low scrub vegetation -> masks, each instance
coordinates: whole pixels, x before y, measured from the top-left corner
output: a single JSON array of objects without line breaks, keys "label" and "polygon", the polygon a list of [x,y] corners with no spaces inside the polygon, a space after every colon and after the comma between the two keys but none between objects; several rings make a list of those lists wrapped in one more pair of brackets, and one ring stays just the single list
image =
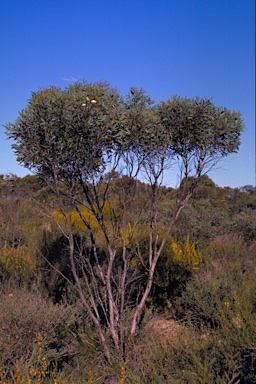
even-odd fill
[{"label": "low scrub vegetation", "polygon": [[[86,313],[74,286],[68,283],[73,279],[70,272],[65,239],[60,235],[54,221],[41,216],[40,204],[27,206],[27,217],[25,229],[22,208],[16,224],[2,232],[0,259],[0,291],[0,384],[73,383],[129,383],[133,384],[150,383],[165,383],[246,384],[255,383],[256,371],[256,278],[255,261],[256,251],[254,238],[249,241],[247,234],[253,230],[247,226],[243,232],[234,232],[234,220],[240,211],[233,206],[238,204],[237,197],[244,198],[246,192],[240,191],[235,200],[228,200],[223,211],[223,198],[227,190],[212,186],[212,190],[216,195],[216,200],[212,199],[211,204],[222,211],[223,223],[211,223],[214,236],[209,237],[207,233],[196,236],[203,223],[197,221],[197,216],[203,214],[193,208],[198,201],[193,200],[184,212],[167,243],[166,249],[159,261],[150,294],[144,308],[138,334],[133,344],[128,347],[125,360],[113,358],[108,361],[105,357],[93,323]],[[10,195],[11,199],[19,199],[25,204],[27,198],[18,186],[28,181],[24,178],[15,180],[17,190]],[[144,232],[143,226],[141,231],[136,230],[136,237],[143,252]],[[187,224],[185,218],[188,213],[195,224],[191,231],[185,229]],[[1,202],[6,198],[7,180],[3,180]],[[132,265],[142,274],[143,258]],[[26,232],[30,225],[33,239],[29,242]],[[20,234],[19,241],[12,243],[16,233]],[[201,206],[208,201],[206,195],[201,200]],[[240,212],[245,216],[248,208],[243,208]],[[5,220],[13,213],[5,212]],[[143,274],[140,287],[143,293]],[[249,198],[253,203],[253,192]],[[129,323],[129,310],[126,316]],[[46,197],[52,199],[50,192]]]}]

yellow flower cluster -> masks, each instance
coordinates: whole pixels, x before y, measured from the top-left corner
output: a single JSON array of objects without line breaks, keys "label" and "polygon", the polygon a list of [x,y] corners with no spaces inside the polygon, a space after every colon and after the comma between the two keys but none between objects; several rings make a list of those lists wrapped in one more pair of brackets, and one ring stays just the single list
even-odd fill
[{"label": "yellow flower cluster", "polygon": [[231,319],[231,323],[229,324],[229,328],[232,324],[233,325],[238,328],[240,328],[245,325],[246,319],[246,313],[244,313],[243,309],[243,305],[241,305],[241,304],[238,293],[236,290],[233,290],[232,295],[233,295],[232,300],[231,302],[227,301],[224,301],[223,304],[225,308],[224,312],[221,307],[220,309],[220,313],[222,316],[226,316],[227,319]]},{"label": "yellow flower cluster", "polygon": [[23,368],[17,367],[13,375],[13,379],[10,381],[6,379],[7,374],[4,370],[0,371],[0,384],[41,384],[45,383],[52,384],[68,384],[66,379],[61,380],[59,377],[59,374],[57,370],[50,374],[48,367],[47,358],[43,354],[43,337],[41,333],[37,333],[37,342],[32,361],[31,360],[30,366],[25,369]]},{"label": "yellow flower cluster", "polygon": [[[136,223],[132,225],[129,221],[126,227],[127,228],[121,228],[118,241],[118,245],[121,246],[125,240],[125,244],[128,245],[132,243],[132,242],[136,237],[138,235],[136,227]],[[134,260],[133,263],[134,265]]]},{"label": "yellow flower cluster", "polygon": [[18,248],[3,248],[0,252],[0,263],[7,272],[12,273],[16,272],[19,277],[27,281],[31,281],[36,275],[36,262],[34,258],[33,258],[25,247],[20,247]]},{"label": "yellow flower cluster", "polygon": [[196,251],[195,249],[195,245],[194,243],[190,243],[190,239],[188,235],[185,242],[185,243],[183,247],[181,246],[173,240],[171,246],[171,247],[173,254],[173,262],[187,269],[192,270],[197,270],[199,266],[199,265],[202,261],[202,254],[200,251]]},{"label": "yellow flower cluster", "polygon": [[241,326],[243,325],[242,310],[240,301],[237,293],[235,289],[233,292],[234,303],[235,305],[236,315],[236,319],[235,319],[238,325]]},{"label": "yellow flower cluster", "polygon": [[120,375],[120,380],[119,384],[124,384],[126,375],[126,363],[125,361],[122,363]]},{"label": "yellow flower cluster", "polygon": [[[83,220],[88,223],[91,227],[95,229],[99,228],[98,224],[95,217],[89,213],[91,212],[86,208],[83,208],[80,210],[81,216],[77,211],[73,211],[70,213],[66,213],[65,216],[66,221],[70,226],[72,223],[72,227],[74,231],[79,232],[85,230],[86,227],[83,221]],[[53,215],[58,224],[63,227],[65,222],[64,223],[64,218],[62,214],[56,210],[53,210]]]}]

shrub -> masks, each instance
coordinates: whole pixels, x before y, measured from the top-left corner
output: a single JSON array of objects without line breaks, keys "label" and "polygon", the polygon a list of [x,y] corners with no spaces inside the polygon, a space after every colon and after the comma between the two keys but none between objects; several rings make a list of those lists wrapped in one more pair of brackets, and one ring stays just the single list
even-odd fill
[{"label": "shrub", "polygon": [[205,265],[200,272],[192,277],[182,295],[182,304],[184,312],[192,321],[196,325],[201,327],[202,323],[210,325],[219,334],[219,339],[222,345],[222,352],[223,356],[235,356],[240,366],[239,371],[240,384],[256,383],[256,315],[256,289],[255,270],[245,267],[250,264],[248,258],[249,252],[242,243],[229,240],[227,238],[223,238],[210,244],[205,251]]},{"label": "shrub", "polygon": [[181,293],[184,289],[184,287],[193,274],[197,273],[202,263],[202,252],[197,249],[195,243],[191,241],[189,236],[186,236],[185,241],[176,241],[170,238],[166,246],[166,249],[161,256],[157,265],[150,296],[147,302],[152,309],[158,312],[173,313],[181,308],[179,302]]},{"label": "shrub", "polygon": [[[250,274],[250,270],[245,268],[248,261],[246,257],[247,249],[243,243],[237,242],[233,239],[224,238],[217,239],[204,249],[203,256],[204,264],[199,273],[195,274],[188,283],[182,295],[183,308],[193,314],[196,318],[212,325],[217,324],[220,319],[222,310],[228,302],[235,315],[235,304],[236,300],[235,295],[247,291],[249,282],[246,277]],[[250,288],[250,292],[254,291]]]},{"label": "shrub", "polygon": [[128,360],[127,383],[135,384],[158,383],[186,384],[189,383],[219,384],[236,383],[233,381],[227,381],[226,376],[230,379],[238,377],[238,366],[235,354],[225,352],[225,346],[220,337],[218,331],[207,328],[197,329],[191,324],[186,324],[168,319],[155,319],[153,321],[153,326],[146,326],[142,332]]},{"label": "shrub", "polygon": [[171,245],[172,253],[173,251],[173,256],[172,260],[174,263],[179,265],[185,269],[189,271],[193,271],[197,270],[202,261],[202,254],[200,251],[196,251],[195,246],[196,245],[192,242],[191,244],[189,236],[187,236],[184,244],[183,247],[181,246],[173,240]]},{"label": "shrub", "polygon": [[43,335],[46,348],[46,357],[51,362],[56,362],[60,365],[72,359],[76,352],[71,331],[75,331],[76,314],[71,306],[58,305],[54,305],[49,301],[42,298],[38,293],[29,291],[25,288],[17,289],[11,293],[2,293],[0,300],[0,367],[13,367],[15,363],[26,364],[33,352],[35,336],[39,333]]},{"label": "shrub", "polygon": [[8,277],[12,276],[17,278],[20,281],[30,282],[36,277],[37,273],[37,267],[35,258],[30,253],[28,248],[22,246],[17,248],[3,248],[0,252],[0,265],[2,272],[2,276]]}]

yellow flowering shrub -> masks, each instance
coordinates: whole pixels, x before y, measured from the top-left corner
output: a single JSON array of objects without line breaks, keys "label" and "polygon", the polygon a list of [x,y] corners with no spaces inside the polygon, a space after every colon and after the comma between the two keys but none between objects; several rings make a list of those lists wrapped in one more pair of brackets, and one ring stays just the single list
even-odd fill
[{"label": "yellow flowering shrub", "polygon": [[158,262],[155,273],[151,292],[149,298],[146,303],[149,306],[160,311],[164,310],[167,314],[179,312],[181,311],[181,305],[178,299],[186,283],[197,270],[202,262],[202,253],[196,249],[195,243],[189,240],[191,239],[187,236],[184,242],[180,243],[171,238],[168,239],[165,249]]},{"label": "yellow flowering shrub", "polygon": [[36,267],[37,267],[35,258],[30,254],[29,250],[25,247],[21,247],[17,248],[3,248],[0,252],[0,264],[5,271],[11,274],[15,273],[20,278],[28,282],[32,280],[36,277],[37,273]]},{"label": "yellow flowering shrub", "polygon": [[127,225],[125,228],[121,228],[120,231],[118,241],[118,246],[122,247],[123,241],[125,241],[125,243],[128,247],[132,245],[136,240],[138,236],[138,232],[136,224],[131,224],[129,221]]},{"label": "yellow flowering shrub", "polygon": [[173,240],[172,241],[171,245],[171,249],[173,253],[173,257],[172,259],[174,263],[180,265],[180,266],[189,270],[193,271],[198,269],[199,265],[202,261],[202,254],[200,251],[195,250],[195,245],[192,241],[191,243],[188,235],[184,244],[183,246],[182,246],[177,243]]},{"label": "yellow flowering shrub", "polygon": [[[99,226],[96,219],[90,212],[86,207],[80,209],[81,216],[77,211],[73,211],[65,214],[68,225],[72,224],[72,227],[75,232],[79,232],[84,230],[86,227],[83,221],[83,220],[89,224],[92,228],[97,228],[98,230]],[[52,214],[59,225],[64,226],[64,220],[63,216],[59,211],[55,210],[54,210]]]}]

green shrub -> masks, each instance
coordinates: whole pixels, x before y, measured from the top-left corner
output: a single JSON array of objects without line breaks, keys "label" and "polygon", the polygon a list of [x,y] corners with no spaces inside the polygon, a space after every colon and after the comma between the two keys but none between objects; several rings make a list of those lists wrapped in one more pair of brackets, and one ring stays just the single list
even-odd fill
[{"label": "green shrub", "polygon": [[43,335],[46,348],[46,356],[49,361],[56,362],[62,364],[64,361],[72,359],[76,352],[71,331],[75,329],[76,314],[71,306],[57,305],[53,305],[50,301],[43,299],[40,294],[24,289],[17,289],[11,293],[9,292],[0,294],[0,367],[12,367],[15,363],[26,364],[33,352],[35,336],[39,333]]},{"label": "green shrub", "polygon": [[225,344],[222,340],[218,331],[203,327],[200,331],[191,324],[178,323],[173,320],[160,318],[155,318],[150,321],[151,326],[147,325],[143,330],[128,360],[127,383],[135,384],[166,383],[184,384],[191,383],[218,384],[236,383],[230,380],[237,378],[240,374],[238,361],[235,353],[226,353],[226,348]]},{"label": "green shrub", "polygon": [[247,384],[256,382],[256,313],[256,282],[254,270],[246,267],[249,262],[247,257],[248,251],[243,244],[229,241],[224,239],[211,243],[205,251],[205,267],[196,275],[194,275],[188,283],[185,290],[182,295],[182,306],[185,314],[196,326],[208,325],[218,333],[222,348],[221,348],[223,356],[235,356],[240,366],[239,372],[240,383],[245,383]]}]

